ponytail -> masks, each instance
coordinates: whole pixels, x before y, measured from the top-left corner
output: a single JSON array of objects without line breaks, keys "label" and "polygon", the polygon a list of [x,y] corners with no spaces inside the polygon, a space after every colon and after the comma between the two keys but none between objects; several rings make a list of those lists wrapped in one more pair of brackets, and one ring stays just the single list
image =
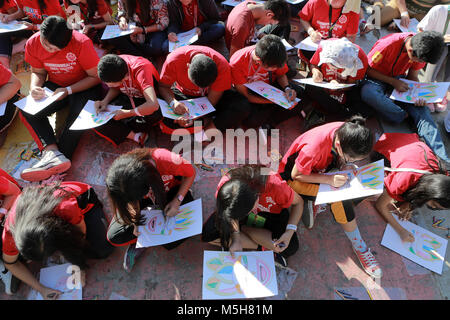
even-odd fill
[{"label": "ponytail", "polygon": [[354,115],[343,124],[336,132],[335,137],[338,136],[343,153],[348,155],[352,157],[358,157],[367,155],[372,151],[374,140],[372,131],[366,127],[366,119],[363,117],[358,115]]}]

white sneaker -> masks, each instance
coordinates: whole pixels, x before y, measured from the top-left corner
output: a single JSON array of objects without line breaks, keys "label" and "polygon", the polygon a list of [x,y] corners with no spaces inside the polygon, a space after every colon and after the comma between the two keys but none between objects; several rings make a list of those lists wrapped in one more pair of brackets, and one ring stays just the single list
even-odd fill
[{"label": "white sneaker", "polygon": [[11,290],[12,275],[11,272],[6,269],[3,263],[3,262],[0,261],[0,269],[4,271],[0,271],[0,277],[5,286],[5,293],[9,295],[11,295],[13,294]]},{"label": "white sneaker", "polygon": [[71,161],[66,158],[60,151],[48,150],[44,152],[42,159],[30,168],[23,170],[21,174],[21,179],[29,181],[41,181],[47,179],[53,175],[61,173],[67,171],[71,166]]}]

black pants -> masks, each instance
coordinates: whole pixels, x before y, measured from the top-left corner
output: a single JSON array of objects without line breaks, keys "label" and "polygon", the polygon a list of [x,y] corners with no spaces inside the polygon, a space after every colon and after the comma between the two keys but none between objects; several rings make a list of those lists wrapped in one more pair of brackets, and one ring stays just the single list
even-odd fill
[{"label": "black pants", "polygon": [[[262,228],[266,229],[272,232],[272,239],[278,239],[286,231],[286,227],[288,223],[289,217],[289,213],[288,209],[283,209],[279,214],[275,214],[267,212],[262,212],[258,213],[258,220],[263,220]],[[202,230],[202,236],[201,240],[205,242],[210,242],[215,240],[220,239],[220,233],[217,229],[215,224],[216,214],[217,213],[213,213],[204,224]],[[283,257],[288,257],[296,253],[299,247],[298,235],[294,233],[288,246],[281,254]],[[250,219],[248,217],[240,221],[240,225],[246,225],[256,227],[250,223]]]},{"label": "black pants", "polygon": [[[131,117],[120,120],[116,120],[112,119],[102,126],[95,128],[95,131],[100,135],[111,141],[116,145],[118,145],[123,142],[131,131],[136,132],[143,132],[150,133],[152,126],[156,125],[162,118],[162,114],[159,108],[153,113],[142,117],[138,116]],[[110,103],[113,105],[119,105],[128,110],[132,109],[131,103],[128,97],[124,94],[121,94]],[[134,98],[134,102],[136,107],[146,102],[145,98]]]},{"label": "black pants", "polygon": [[11,57],[12,52],[13,48],[13,39],[25,39],[29,38],[33,35],[33,31],[29,30],[21,30],[19,31],[0,34],[0,56],[6,56]]},{"label": "black pants", "polygon": [[[107,235],[108,241],[114,246],[123,246],[131,244],[137,242],[137,237],[133,233],[134,229],[134,225],[124,225],[122,221],[116,219],[114,216],[108,228]],[[176,241],[162,245],[162,246],[168,250],[174,249],[176,247],[186,240],[187,238]],[[167,194],[167,198],[169,202],[174,199],[179,189],[179,185],[169,190]],[[181,204],[185,204],[194,200],[190,191],[189,191]]]},{"label": "black pants", "polygon": [[17,107],[13,104],[18,100],[19,96],[17,95],[16,95],[7,102],[5,112],[3,116],[0,116],[0,132],[1,132],[7,128],[12,122],[16,113]]},{"label": "black pants", "polygon": [[[68,96],[62,100],[53,103],[34,115],[29,114],[25,112],[20,112],[21,118],[25,125],[36,142],[41,151],[46,146],[52,144],[57,144],[59,150],[70,160],[84,130],[68,130],[76,119],[88,100],[99,100],[101,86],[97,85],[84,91],[78,92]],[[53,129],[47,117],[56,112],[65,108],[69,108],[69,113],[66,120],[61,134],[58,140],[55,136]],[[43,85],[53,91],[60,87],[52,82],[47,82]]]},{"label": "black pants", "polygon": [[214,124],[216,128],[222,131],[239,127],[245,119],[249,117],[251,113],[251,107],[249,102],[245,97],[234,90],[231,89],[224,92],[221,98],[215,107],[216,111],[214,114]]}]

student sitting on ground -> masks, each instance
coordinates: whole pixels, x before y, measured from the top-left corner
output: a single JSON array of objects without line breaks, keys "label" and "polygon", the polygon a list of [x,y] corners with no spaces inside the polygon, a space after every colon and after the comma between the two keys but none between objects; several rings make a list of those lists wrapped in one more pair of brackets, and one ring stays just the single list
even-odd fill
[{"label": "student sitting on ground", "polygon": [[206,45],[209,43],[219,39],[225,35],[225,28],[223,24],[219,23],[220,17],[216,3],[212,0],[171,0],[167,3],[169,15],[168,39],[174,42],[178,40],[176,34],[188,31],[195,28],[200,38],[194,43],[198,45]]},{"label": "student sitting on ground", "polygon": [[[22,171],[21,178],[30,181],[38,181],[46,179],[53,175],[67,171],[71,165],[71,158],[83,131],[79,130],[69,130],[88,100],[97,100],[100,93],[100,80],[97,76],[97,66],[99,59],[92,42],[87,36],[68,28],[66,21],[62,18],[57,16],[50,16],[42,24],[39,32],[34,35],[26,42],[25,60],[31,65],[31,73],[30,94],[35,99],[42,99],[46,94],[43,87],[47,87],[55,93],[64,93],[58,100],[34,115],[21,111],[19,115],[43,154],[42,159],[30,168]],[[57,140],[53,129],[47,117],[53,113],[67,107],[69,111],[61,134]]]},{"label": "student sitting on ground", "polygon": [[392,133],[385,133],[374,146],[374,150],[378,153],[376,157],[385,159],[385,166],[406,171],[388,172],[384,180],[384,192],[378,199],[376,203],[377,210],[396,231],[403,241],[414,242],[414,236],[400,225],[393,217],[392,210],[403,220],[410,220],[414,209],[425,205],[432,210],[444,210],[450,208],[450,178],[437,157],[427,145],[419,140],[418,134]]},{"label": "student sitting on ground", "polygon": [[388,98],[394,88],[400,92],[405,92],[409,90],[408,84],[400,79],[406,76],[407,80],[418,81],[419,71],[428,63],[436,63],[441,56],[445,46],[442,34],[435,31],[425,31],[416,34],[412,33],[400,33],[390,34],[382,38],[375,43],[368,55],[369,67],[367,72],[368,78],[364,83],[361,90],[361,97],[364,102],[374,108],[383,118],[394,123],[401,123],[408,116],[413,120],[419,135],[444,162],[450,162],[438,128],[426,105],[426,100],[418,99],[414,104],[395,101]]},{"label": "student sitting on ground", "polygon": [[0,106],[4,103],[6,103],[4,113],[0,118],[0,147],[3,145],[6,139],[9,126],[10,126],[16,115],[18,110],[14,104],[18,99],[18,93],[21,87],[21,82],[13,75],[9,69],[0,64]]},{"label": "student sitting on ground", "polygon": [[[346,184],[349,176],[341,174],[323,174],[334,169],[343,170],[347,165],[367,158],[372,150],[373,142],[373,135],[370,129],[365,126],[365,119],[359,116],[354,116],[345,122],[332,122],[312,129],[302,134],[293,142],[281,161],[278,171],[283,179],[287,181],[291,188],[305,199],[304,209],[302,215],[302,221],[308,229],[312,228],[316,216],[319,212],[320,206],[312,206],[319,189],[319,183],[327,184],[337,189]],[[336,222],[340,224],[351,243],[353,249],[366,273],[375,278],[382,278],[382,271],[375,258],[361,236],[357,224],[353,206],[354,200],[345,200],[331,203],[331,211]]]},{"label": "student sitting on ground", "polygon": [[[229,58],[231,58],[236,51],[245,47],[251,44],[252,40],[256,40],[256,25],[260,25],[279,24],[285,26],[289,18],[289,6],[285,0],[269,0],[263,3],[259,3],[248,0],[241,3],[234,8],[233,9],[228,16],[225,31],[225,39],[226,45],[229,51]],[[283,28],[271,30],[277,35],[282,36],[284,32]]]},{"label": "student sitting on ground", "polygon": [[216,192],[216,210],[203,225],[202,240],[221,247],[233,254],[244,249],[257,250],[273,250],[275,255],[275,261],[287,268],[287,262],[286,258],[296,253],[299,246],[297,232],[297,225],[300,220],[303,208],[303,199],[293,191],[286,182],[282,180],[279,174],[273,171],[263,172],[271,169],[258,165],[246,165],[229,171],[219,182]]},{"label": "student sitting on ground", "polygon": [[104,125],[96,128],[95,131],[102,136],[117,145],[121,143],[127,138],[135,141],[143,147],[151,127],[160,121],[162,117],[156,95],[157,89],[157,81],[159,81],[159,75],[152,63],[145,58],[127,55],[119,55],[109,54],[102,57],[98,65],[98,76],[109,88],[108,92],[103,100],[95,102],[97,112],[104,110],[108,104],[124,106],[123,108],[116,111],[114,118]]},{"label": "student sitting on ground", "polygon": [[305,94],[309,96],[311,100],[318,104],[319,110],[323,111],[333,120],[342,120],[355,114],[359,114],[365,117],[371,116],[371,108],[362,102],[360,93],[361,87],[361,82],[365,77],[368,64],[367,57],[363,50],[357,45],[352,43],[344,37],[340,39],[331,39],[322,41],[317,50],[310,61],[312,69],[312,78],[314,82],[320,83],[324,81],[333,84],[355,84],[354,86],[344,89],[330,90],[311,85],[306,85]]},{"label": "student sitting on ground", "polygon": [[112,253],[113,248],[106,239],[105,217],[102,206],[91,186],[80,182],[62,182],[61,184],[33,186],[25,187],[11,208],[6,219],[2,236],[3,244],[3,262],[13,275],[40,293],[44,299],[57,299],[62,292],[44,286],[33,275],[26,265],[26,260],[44,262],[58,250],[67,261],[79,267],[84,271],[88,267],[86,259],[104,259]]},{"label": "student sitting on ground", "polygon": [[[144,225],[145,220],[140,211],[149,206],[156,207],[164,211],[166,216],[172,217],[178,214],[180,205],[193,201],[190,189],[194,181],[196,172],[189,162],[178,155],[166,149],[156,148],[144,149],[135,149],[118,157],[109,168],[106,179],[106,187],[113,206],[114,217],[108,228],[107,238],[110,243],[115,246],[128,246],[124,256],[123,266],[126,272],[130,272],[139,256],[144,252],[146,248],[135,248],[138,235],[138,226]],[[168,250],[175,248],[186,239],[173,242],[162,246]]]}]

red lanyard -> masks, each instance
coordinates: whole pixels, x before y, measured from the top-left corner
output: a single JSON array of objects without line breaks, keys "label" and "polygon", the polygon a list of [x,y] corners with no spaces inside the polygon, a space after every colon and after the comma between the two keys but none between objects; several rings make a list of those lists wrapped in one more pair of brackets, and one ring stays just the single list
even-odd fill
[{"label": "red lanyard", "polygon": [[129,86],[128,87],[125,81],[122,81],[123,87],[125,88],[126,94],[129,98],[131,103],[132,108],[135,109],[135,105],[134,100],[132,94],[132,90],[133,86],[132,85],[131,73],[128,63],[127,66],[128,72],[129,80],[128,78],[129,84]]}]

